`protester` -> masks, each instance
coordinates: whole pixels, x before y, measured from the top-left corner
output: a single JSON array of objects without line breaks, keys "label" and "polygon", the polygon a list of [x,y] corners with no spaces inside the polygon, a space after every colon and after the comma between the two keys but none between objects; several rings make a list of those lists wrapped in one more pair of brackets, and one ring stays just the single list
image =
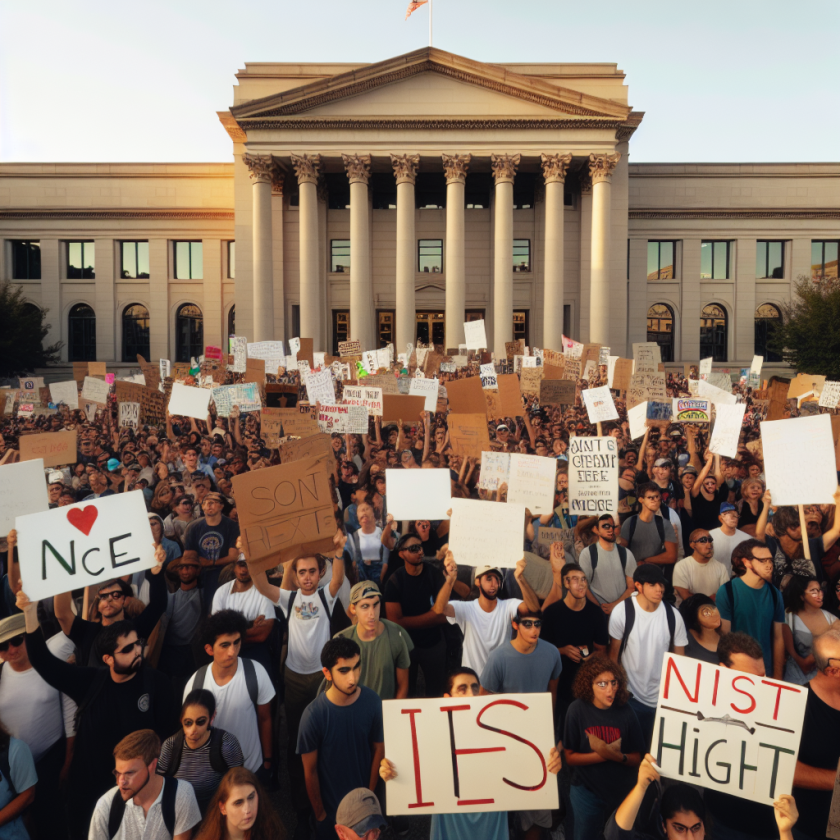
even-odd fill
[{"label": "protester", "polygon": [[602,514],[598,519],[593,530],[598,539],[579,553],[578,561],[589,583],[587,598],[600,606],[605,614],[609,615],[617,605],[630,596],[634,592],[632,577],[637,565],[633,553],[623,545],[618,545],[617,523],[611,514]]},{"label": "protester", "polygon": [[158,664],[159,670],[170,678],[177,695],[181,695],[187,679],[194,669],[195,661],[192,644],[196,637],[201,620],[205,613],[204,593],[200,579],[201,566],[199,562],[182,556],[167,570],[170,574],[174,574],[178,581],[178,588],[173,592],[169,592],[165,614],[166,622]]},{"label": "protester", "polygon": [[677,559],[677,535],[670,521],[664,519],[660,509],[662,502],[662,493],[660,487],[651,481],[639,487],[638,495],[641,506],[640,513],[629,518],[622,524],[620,544],[630,549],[637,564],[644,563],[662,566],[671,571]]},{"label": "protester", "polygon": [[838,618],[822,608],[824,599],[822,586],[814,576],[793,575],[782,594],[785,607],[785,624],[782,629],[787,658],[784,675],[785,681],[804,685],[816,674],[812,652],[813,639],[825,632]]},{"label": "protester", "polygon": [[737,529],[738,519],[737,508],[728,502],[724,502],[720,506],[718,519],[720,526],[709,531],[709,535],[712,539],[714,544],[714,558],[725,566],[728,576],[732,575],[731,559],[732,553],[737,545],[751,538],[750,534]]},{"label": "protester", "polygon": [[[10,735],[0,719],[0,754],[4,763],[8,763],[9,772],[0,778],[0,835],[6,840],[29,840],[29,835],[23,821],[23,815],[33,804],[36,798],[36,787],[39,780],[37,774],[31,751],[25,742]],[[54,790],[48,792],[54,795]]]},{"label": "protester", "polygon": [[707,529],[697,528],[689,535],[689,543],[692,553],[675,564],[673,575],[673,586],[678,597],[677,604],[694,594],[703,594],[714,598],[719,588],[729,580],[730,576],[725,567],[714,558],[714,540]]},{"label": "protester", "polygon": [[341,801],[337,809],[335,830],[339,840],[374,840],[380,830],[387,827],[387,823],[384,818],[376,795],[369,788],[358,788],[346,794]]},{"label": "protester", "polygon": [[359,580],[369,580],[381,583],[384,579],[387,572],[389,552],[383,543],[382,536],[382,530],[376,523],[374,507],[366,502],[358,505],[356,511],[360,527],[350,534],[347,544],[347,549],[352,559],[353,568]]},{"label": "protester", "polygon": [[699,593],[690,596],[681,603],[679,609],[687,630],[687,637],[688,641],[685,647],[685,656],[708,662],[715,665],[719,664],[718,650],[720,638],[721,617],[713,599],[705,594]]}]

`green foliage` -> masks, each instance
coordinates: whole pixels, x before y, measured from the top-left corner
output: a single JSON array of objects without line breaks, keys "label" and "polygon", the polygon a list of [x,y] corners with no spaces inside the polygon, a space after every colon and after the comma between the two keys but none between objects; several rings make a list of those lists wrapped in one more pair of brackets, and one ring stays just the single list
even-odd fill
[{"label": "green foliage", "polygon": [[0,378],[12,378],[32,373],[36,369],[59,361],[60,342],[48,347],[43,347],[43,342],[48,332],[49,325],[44,323],[46,316],[46,311],[34,308],[24,301],[22,288],[7,281],[0,285]]}]

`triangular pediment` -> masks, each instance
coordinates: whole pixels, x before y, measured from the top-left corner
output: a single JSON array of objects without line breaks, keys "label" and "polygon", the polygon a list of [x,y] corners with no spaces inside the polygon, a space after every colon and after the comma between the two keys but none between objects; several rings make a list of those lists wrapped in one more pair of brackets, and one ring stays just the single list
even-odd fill
[{"label": "triangular pediment", "polygon": [[623,121],[629,117],[630,108],[623,104],[560,86],[544,80],[515,73],[503,67],[475,61],[434,48],[422,49],[233,107],[230,112],[243,129],[273,121],[280,125],[289,118],[305,114],[309,117],[331,117],[364,114],[369,117],[435,115],[441,117],[520,117]]}]

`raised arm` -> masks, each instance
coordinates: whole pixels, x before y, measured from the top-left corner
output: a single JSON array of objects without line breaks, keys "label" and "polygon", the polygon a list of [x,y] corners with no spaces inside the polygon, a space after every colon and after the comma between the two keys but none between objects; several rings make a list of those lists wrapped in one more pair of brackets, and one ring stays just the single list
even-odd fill
[{"label": "raised arm", "polygon": [[[834,494],[834,503],[835,507],[834,522],[831,528],[823,534],[823,547],[826,552],[833,546],[840,536],[840,486],[838,486]],[[807,539],[807,533],[802,537]]]},{"label": "raised arm", "polygon": [[329,586],[329,590],[332,597],[336,597],[344,581],[345,575],[344,549],[347,541],[347,535],[339,528],[333,538],[333,543],[335,547],[335,555],[333,559],[332,572],[332,576]]},{"label": "raised arm", "polygon": [[431,417],[430,412],[424,411],[422,415],[424,426],[424,443],[422,459],[423,463],[427,460],[429,455],[431,434],[430,430],[431,422]]},{"label": "raised arm", "polygon": [[550,547],[550,562],[553,580],[551,589],[542,606],[542,611],[546,610],[552,604],[563,599],[562,570],[566,563],[564,548],[562,542],[553,542]]},{"label": "raised arm", "polygon": [[694,484],[691,490],[692,497],[696,498],[699,494],[702,488],[703,483],[709,474],[712,467],[713,461],[717,457],[707,450],[705,463]]},{"label": "raised arm", "polygon": [[438,615],[442,615],[451,617],[455,617],[455,610],[449,602],[454,584],[457,580],[457,566],[452,551],[447,551],[444,562],[444,569],[445,581],[439,592],[435,602],[431,610]]},{"label": "raised arm", "polygon": [[517,562],[514,573],[514,577],[521,589],[523,597],[523,602],[519,607],[519,611],[522,612],[529,610],[536,612],[540,612],[540,605],[538,597],[525,576],[526,562],[524,557]]},{"label": "raised arm", "polygon": [[[770,508],[772,504],[772,499],[770,491],[766,490],[762,497],[763,508],[758,518],[756,525],[755,537],[757,540],[764,541],[766,532]],[[807,534],[802,536],[807,538]]]}]

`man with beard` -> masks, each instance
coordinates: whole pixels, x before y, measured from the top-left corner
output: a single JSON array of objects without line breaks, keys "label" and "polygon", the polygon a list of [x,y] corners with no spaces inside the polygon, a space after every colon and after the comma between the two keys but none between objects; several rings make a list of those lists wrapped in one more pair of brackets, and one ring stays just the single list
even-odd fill
[{"label": "man with beard", "polygon": [[539,601],[536,594],[524,577],[526,562],[523,558],[518,561],[513,574],[523,593],[523,599],[498,599],[498,593],[502,585],[502,573],[500,569],[490,566],[481,566],[475,569],[475,583],[479,590],[478,600],[449,602],[449,597],[457,577],[457,566],[452,552],[448,550],[444,564],[446,576],[444,586],[433,608],[434,612],[445,615],[449,624],[457,624],[464,634],[462,665],[481,673],[491,652],[511,639],[511,621],[517,612],[539,611]]},{"label": "man with beard", "polygon": [[98,643],[104,667],[81,667],[63,662],[49,652],[40,629],[37,611],[38,602],[31,602],[22,590],[17,593],[16,605],[25,615],[27,649],[32,666],[48,684],[71,698],[78,706],[76,742],[70,771],[68,804],[70,833],[73,840],[82,840],[87,837],[90,818],[98,798],[112,786],[112,746],[127,735],[140,729],[153,729],[161,739],[168,737],[178,726],[178,708],[170,682],[163,674],[143,664],[143,641],[130,621],[118,621],[102,629]]},{"label": "man with beard", "polygon": [[[623,546],[616,546],[618,534],[616,519],[610,514],[602,514],[598,519],[594,529],[598,539],[580,553],[579,563],[589,583],[587,598],[601,608],[605,614],[609,615],[617,605],[634,593],[633,576],[637,564],[632,552]],[[555,586],[547,599],[548,603],[562,599],[562,587]]]}]

